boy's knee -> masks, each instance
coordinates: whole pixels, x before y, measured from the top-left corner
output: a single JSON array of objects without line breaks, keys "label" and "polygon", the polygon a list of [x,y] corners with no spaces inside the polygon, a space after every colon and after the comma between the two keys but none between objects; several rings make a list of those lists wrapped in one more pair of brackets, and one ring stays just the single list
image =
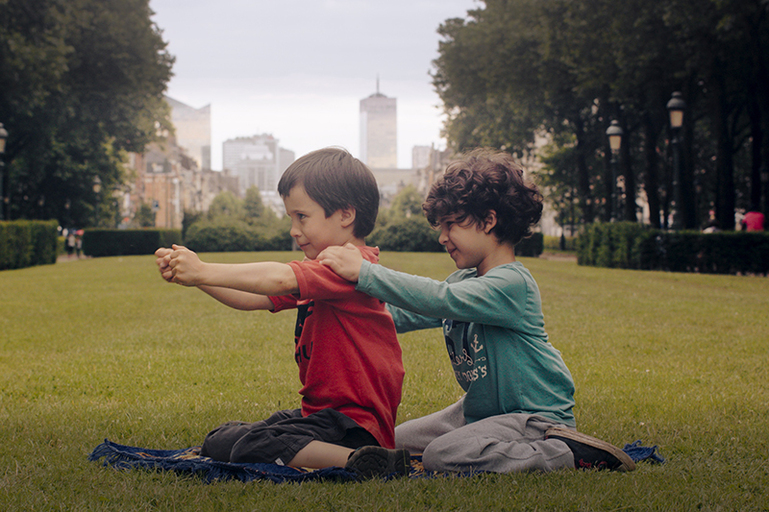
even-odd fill
[{"label": "boy's knee", "polygon": [[456,454],[446,443],[442,443],[438,440],[434,440],[425,448],[422,456],[422,460],[424,468],[429,471],[452,471],[456,470],[455,465],[450,462],[456,459]]}]

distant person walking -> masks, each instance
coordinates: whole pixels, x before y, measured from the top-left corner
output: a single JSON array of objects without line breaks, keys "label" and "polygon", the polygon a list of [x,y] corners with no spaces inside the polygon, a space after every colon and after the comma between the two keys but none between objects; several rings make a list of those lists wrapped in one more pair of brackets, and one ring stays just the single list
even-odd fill
[{"label": "distant person walking", "polygon": [[70,232],[67,237],[66,242],[66,248],[68,257],[72,256],[74,252],[76,243],[76,238],[74,232],[70,231]]}]

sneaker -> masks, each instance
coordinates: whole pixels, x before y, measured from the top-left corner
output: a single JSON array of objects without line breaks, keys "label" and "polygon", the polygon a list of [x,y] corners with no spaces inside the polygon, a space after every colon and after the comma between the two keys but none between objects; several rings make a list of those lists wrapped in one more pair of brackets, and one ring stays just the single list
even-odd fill
[{"label": "sneaker", "polygon": [[567,444],[574,456],[575,468],[580,469],[604,469],[622,471],[631,471],[635,469],[635,462],[623,451],[608,443],[573,430],[559,427],[553,427],[546,432],[545,439],[557,439]]},{"label": "sneaker", "polygon": [[377,446],[366,446],[359,448],[350,455],[344,468],[354,470],[361,478],[384,477],[392,475],[397,477],[408,476],[410,468],[410,454],[408,450],[404,449],[388,449]]}]

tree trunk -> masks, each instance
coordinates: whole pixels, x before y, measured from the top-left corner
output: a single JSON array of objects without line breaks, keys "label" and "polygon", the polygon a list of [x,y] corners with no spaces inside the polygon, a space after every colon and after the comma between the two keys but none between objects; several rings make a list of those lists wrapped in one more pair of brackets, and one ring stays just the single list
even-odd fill
[{"label": "tree trunk", "polygon": [[717,70],[713,77],[714,112],[714,124],[716,143],[716,217],[722,228],[726,230],[735,230],[735,189],[733,163],[732,142],[728,127],[728,100],[726,96],[724,76]]},{"label": "tree trunk", "polygon": [[594,218],[594,213],[592,195],[590,187],[590,176],[585,153],[586,149],[585,144],[585,140],[586,136],[582,119],[577,116],[574,124],[577,141],[576,149],[577,157],[578,186],[579,200],[581,204],[583,213],[583,222],[587,224],[593,222]]},{"label": "tree trunk", "polygon": [[645,176],[644,187],[649,209],[649,221],[652,228],[661,229],[658,168],[659,160],[657,150],[657,140],[659,136],[659,130],[657,126],[653,121],[650,112],[644,112],[642,120],[644,136],[643,147],[645,166]]}]

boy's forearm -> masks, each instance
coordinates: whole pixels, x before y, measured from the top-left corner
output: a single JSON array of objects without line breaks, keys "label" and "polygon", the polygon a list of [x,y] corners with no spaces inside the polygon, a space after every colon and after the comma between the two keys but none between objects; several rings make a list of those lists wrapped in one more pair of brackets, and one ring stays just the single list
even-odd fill
[{"label": "boy's forearm", "polygon": [[274,305],[270,299],[266,296],[228,288],[199,285],[199,289],[218,301],[226,305],[235,309],[247,311],[262,310],[274,310]]},{"label": "boy's forearm", "polygon": [[291,267],[287,264],[275,262],[258,262],[243,264],[229,264],[207,263],[200,277],[199,286],[209,286],[226,288],[260,295],[273,296],[290,294],[299,292],[297,279]]}]

